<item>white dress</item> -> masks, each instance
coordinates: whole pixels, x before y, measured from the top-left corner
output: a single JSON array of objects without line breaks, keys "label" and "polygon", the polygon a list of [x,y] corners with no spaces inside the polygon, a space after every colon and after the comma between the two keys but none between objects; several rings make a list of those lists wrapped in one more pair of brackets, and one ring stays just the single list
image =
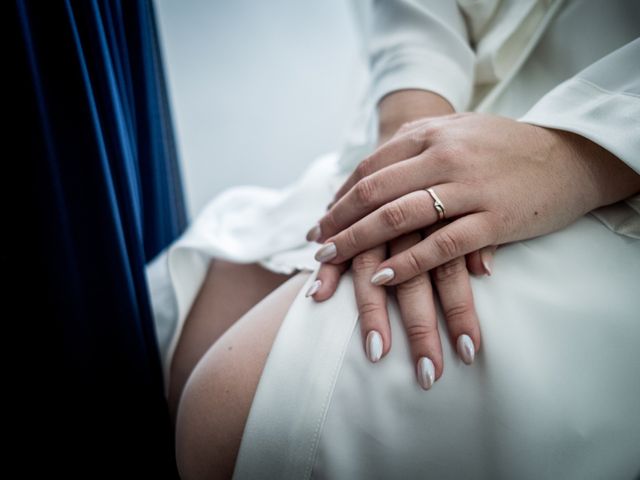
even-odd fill
[{"label": "white dress", "polygon": [[[461,364],[448,342],[444,342],[445,375],[426,393],[417,385],[396,302],[388,300],[394,347],[380,363],[370,364],[363,353],[351,276],[347,272],[331,301],[317,304],[299,293],[280,328],[260,381],[243,436],[234,478],[576,478],[634,478],[640,471],[640,199],[639,195],[589,214],[568,227],[553,234],[501,247],[496,254],[493,277],[472,279],[473,294],[481,324],[483,347],[472,367]],[[166,374],[182,327],[212,257],[239,262],[259,262],[267,268],[281,273],[318,269],[313,255],[318,245],[305,243],[304,233],[322,215],[335,190],[375,143],[373,106],[387,93],[407,87],[434,91],[447,98],[457,110],[487,111],[544,126],[576,132],[600,144],[640,173],[640,3],[632,1],[472,0],[445,1],[389,0],[357,4],[369,51],[372,79],[361,122],[343,151],[316,159],[298,181],[283,190],[243,187],[228,190],[211,201],[187,232],[147,269]]]}]

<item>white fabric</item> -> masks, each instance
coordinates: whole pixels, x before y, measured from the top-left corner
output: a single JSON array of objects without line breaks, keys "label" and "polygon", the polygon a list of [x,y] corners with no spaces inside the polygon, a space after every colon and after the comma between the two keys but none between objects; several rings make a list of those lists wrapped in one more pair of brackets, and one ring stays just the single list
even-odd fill
[{"label": "white fabric", "polygon": [[[472,282],[483,329],[484,347],[473,367],[461,367],[445,343],[445,374],[430,393],[418,391],[393,302],[394,345],[391,356],[374,367],[364,361],[349,277],[342,279],[335,298],[320,307],[298,298],[286,318],[265,368],[246,428],[235,478],[366,478],[433,476],[437,478],[625,478],[635,473],[632,460],[640,457],[639,374],[635,369],[640,331],[638,286],[640,210],[637,197],[602,209],[586,217],[559,233],[498,249],[494,277]],[[316,159],[300,180],[282,190],[247,187],[232,188],[211,201],[186,234],[148,269],[166,376],[181,330],[212,256],[239,262],[257,262],[274,271],[315,270],[315,245],[304,242],[305,231],[319,218],[337,187],[375,144],[375,102],[393,90],[417,87],[442,94],[459,110],[485,111],[582,134],[614,152],[638,172],[638,60],[638,42],[627,45],[640,35],[640,1],[467,0],[383,0],[361,9],[373,75],[361,118],[343,151]]]},{"label": "white fabric", "polygon": [[473,88],[474,54],[469,44],[462,14],[454,2],[423,2],[412,0],[374,2],[371,17],[370,30],[365,28],[373,82],[370,99],[375,105],[385,95],[398,89],[415,88],[433,91],[448,99],[456,110],[465,110],[470,100]]},{"label": "white fabric", "polygon": [[344,179],[338,168],[337,155],[333,154],[318,158],[295,184],[281,190],[253,187],[239,187],[225,191],[210,202],[179,240],[150,264],[147,270],[159,344],[161,350],[166,387],[172,358],[186,317],[205,277],[211,258],[221,258],[240,263],[258,262],[272,271],[288,274],[298,270],[312,270],[316,264],[313,256],[317,246],[304,241],[308,226],[317,220]]},{"label": "white fabric", "polygon": [[[640,38],[621,47],[555,88],[535,104],[520,120],[525,122],[576,133],[595,142],[614,154],[632,168],[636,173],[640,174]],[[619,233],[640,239],[640,194],[625,201],[596,210],[593,214],[611,228]],[[610,75],[614,71],[619,75]]]},{"label": "white fabric", "polygon": [[312,275],[289,310],[268,359],[246,425],[233,479],[238,480],[259,478],[306,479],[434,478],[439,479],[631,479],[640,472],[640,379],[638,370],[640,326],[637,272],[640,268],[640,241],[615,234],[589,215],[557,233],[502,247],[496,256],[493,276],[472,279],[473,296],[481,323],[482,348],[472,366],[465,366],[455,354],[438,311],[443,340],[444,374],[427,393],[418,386],[405,333],[395,300],[387,302],[392,329],[392,350],[379,364],[371,364],[365,357],[350,273],[342,279],[332,301],[317,304],[302,294],[313,279]]}]

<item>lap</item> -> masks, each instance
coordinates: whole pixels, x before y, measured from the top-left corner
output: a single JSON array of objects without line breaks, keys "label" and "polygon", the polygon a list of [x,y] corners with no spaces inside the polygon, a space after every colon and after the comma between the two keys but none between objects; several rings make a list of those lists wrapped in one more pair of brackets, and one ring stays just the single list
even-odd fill
[{"label": "lap", "polygon": [[240,264],[213,258],[210,263],[205,279],[185,321],[171,364],[169,399],[172,412],[175,412],[183,387],[195,365],[213,343],[232,325],[249,310],[279,286],[287,280],[287,276],[268,271],[257,264]]},{"label": "lap", "polygon": [[389,355],[376,365],[366,361],[357,325],[357,312],[349,273],[341,282],[333,299],[318,305],[300,294],[303,283],[313,280],[299,274],[250,311],[211,348],[189,380],[177,427],[179,463],[208,478],[209,468],[221,478],[231,476],[239,446],[234,478],[272,477],[279,478],[363,478],[416,477],[428,472],[436,478],[560,478],[632,477],[640,443],[640,376],[634,367],[640,331],[636,273],[640,270],[640,242],[617,236],[588,216],[561,232],[502,248],[496,257],[495,274],[489,279],[474,279],[473,287],[483,332],[484,349],[472,367],[459,363],[451,345],[444,344],[445,370],[442,379],[427,393],[416,386],[408,346],[394,300],[388,302],[394,344]]},{"label": "lap", "polygon": [[[299,274],[286,282],[246,313],[215,342],[196,366],[185,387],[178,414],[176,434],[177,458],[183,478],[230,478],[245,423],[262,369],[279,327],[293,299],[300,289],[308,274]],[[203,295],[207,296],[207,290],[203,289]]]},{"label": "lap", "polygon": [[349,273],[341,282],[333,299],[318,305],[298,294],[277,334],[249,413],[236,466],[235,478],[250,478],[260,475],[276,478],[412,478],[428,472],[436,478],[567,478],[628,477],[638,473],[635,459],[640,458],[640,375],[634,367],[640,331],[637,277],[640,267],[640,242],[615,235],[590,216],[557,233],[503,247],[497,254],[493,277],[472,280],[485,346],[472,367],[460,363],[451,344],[444,344],[445,375],[426,393],[416,385],[408,346],[395,301],[388,302],[393,340],[391,351],[383,361],[373,365],[365,359],[357,323],[357,312]]}]

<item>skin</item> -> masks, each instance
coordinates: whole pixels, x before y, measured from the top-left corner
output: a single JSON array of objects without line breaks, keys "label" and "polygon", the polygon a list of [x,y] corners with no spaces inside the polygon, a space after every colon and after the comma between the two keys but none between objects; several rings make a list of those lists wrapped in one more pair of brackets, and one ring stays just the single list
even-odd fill
[{"label": "skin", "polygon": [[340,190],[345,192],[319,222],[327,243],[336,245],[337,255],[328,261],[335,264],[344,262],[366,249],[409,231],[434,225],[438,220],[431,198],[423,189],[433,186],[454,220],[411,248],[386,260],[379,268],[392,268],[396,275],[386,285],[397,285],[423,272],[431,270],[455,258],[488,245],[506,243],[546,234],[562,228],[593,209],[625,199],[640,190],[640,176],[611,153],[587,139],[571,133],[542,128],[501,117],[477,114],[460,114],[415,122],[402,129],[397,136],[366,159]]},{"label": "skin", "polygon": [[[396,286],[395,292],[409,340],[413,364],[417,365],[420,358],[427,357],[434,363],[436,380],[440,378],[444,369],[441,341],[435,314],[434,286],[438,293],[448,327],[448,333],[453,344],[462,333],[470,336],[478,352],[480,345],[480,324],[475,310],[470,284],[469,273],[480,275],[489,275],[495,247],[489,246],[466,255],[455,258],[433,270],[431,274],[424,272]],[[426,232],[422,228],[415,231],[398,236],[387,243],[383,242],[354,256],[351,264],[358,307],[363,348],[366,353],[366,339],[371,331],[380,332],[383,344],[382,358],[389,353],[392,344],[391,333],[387,310],[386,287],[373,285],[370,281],[371,276],[380,268],[380,264],[391,254],[399,253],[418,244]],[[384,97],[379,104],[379,144],[383,145],[393,138],[402,125],[427,117],[431,118],[451,114],[454,110],[445,99],[432,92],[417,90],[400,90]],[[336,264],[324,263],[316,276],[322,283],[320,288],[312,297],[317,301],[324,301],[331,297],[337,287],[339,278],[349,265],[349,261]],[[346,192],[344,186],[335,197],[337,202]]]},{"label": "skin", "polygon": [[177,411],[178,403],[185,384],[194,367],[212,345],[242,316],[290,277],[274,273],[254,264],[243,265],[214,259],[210,264],[205,280],[186,319],[172,362],[170,374],[169,399],[170,410],[174,418]]},{"label": "skin", "polygon": [[[176,457],[181,479],[222,479],[231,478],[250,407],[268,354],[286,312],[308,277],[308,273],[300,273],[287,280],[283,275],[276,279],[269,279],[267,271],[262,269],[261,278],[252,284],[235,285],[238,292],[248,290],[247,296],[257,295],[279,283],[279,287],[259,302],[223,333],[200,360],[188,380],[181,398],[176,423]],[[217,296],[216,285],[226,279],[219,276],[219,269],[210,269],[210,281],[204,283],[199,300]],[[202,313],[203,319],[210,326],[220,319],[217,307]],[[225,270],[239,277],[248,270],[245,265],[226,264]],[[245,298],[241,292],[240,298],[235,297],[225,300],[233,303],[234,299],[244,302]],[[260,266],[252,265],[251,270],[261,270]]]}]

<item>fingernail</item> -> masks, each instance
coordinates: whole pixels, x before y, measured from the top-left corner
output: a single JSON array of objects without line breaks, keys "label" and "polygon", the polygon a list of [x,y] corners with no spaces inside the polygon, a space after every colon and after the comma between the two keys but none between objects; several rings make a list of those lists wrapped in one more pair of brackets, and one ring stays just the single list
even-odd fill
[{"label": "fingernail", "polygon": [[366,354],[371,362],[375,363],[379,361],[382,355],[383,346],[381,334],[375,330],[371,330],[368,334],[366,340]]},{"label": "fingernail", "polygon": [[435,368],[433,362],[427,357],[421,357],[417,364],[417,375],[418,381],[421,387],[425,390],[429,390],[432,386],[435,381]]},{"label": "fingernail", "polygon": [[306,240],[310,242],[313,242],[320,238],[321,234],[321,229],[319,224],[317,224],[309,230],[306,235]]},{"label": "fingernail", "polygon": [[382,285],[393,279],[395,275],[393,269],[387,267],[382,269],[377,272],[372,276],[370,281],[375,285]]},{"label": "fingernail", "polygon": [[490,251],[486,250],[481,250],[480,254],[481,262],[485,270],[486,275],[491,276],[492,274],[493,259],[493,255]]},{"label": "fingernail", "polygon": [[458,354],[461,358],[465,364],[469,365],[474,362],[475,352],[475,348],[472,340],[469,335],[463,334],[458,337],[457,342],[457,350]]},{"label": "fingernail", "polygon": [[311,285],[304,296],[309,297],[315,294],[320,288],[322,284],[322,280],[315,280]]},{"label": "fingernail", "polygon": [[315,255],[315,259],[320,262],[326,262],[336,257],[337,253],[336,245],[332,241],[322,247],[317,251]]}]

